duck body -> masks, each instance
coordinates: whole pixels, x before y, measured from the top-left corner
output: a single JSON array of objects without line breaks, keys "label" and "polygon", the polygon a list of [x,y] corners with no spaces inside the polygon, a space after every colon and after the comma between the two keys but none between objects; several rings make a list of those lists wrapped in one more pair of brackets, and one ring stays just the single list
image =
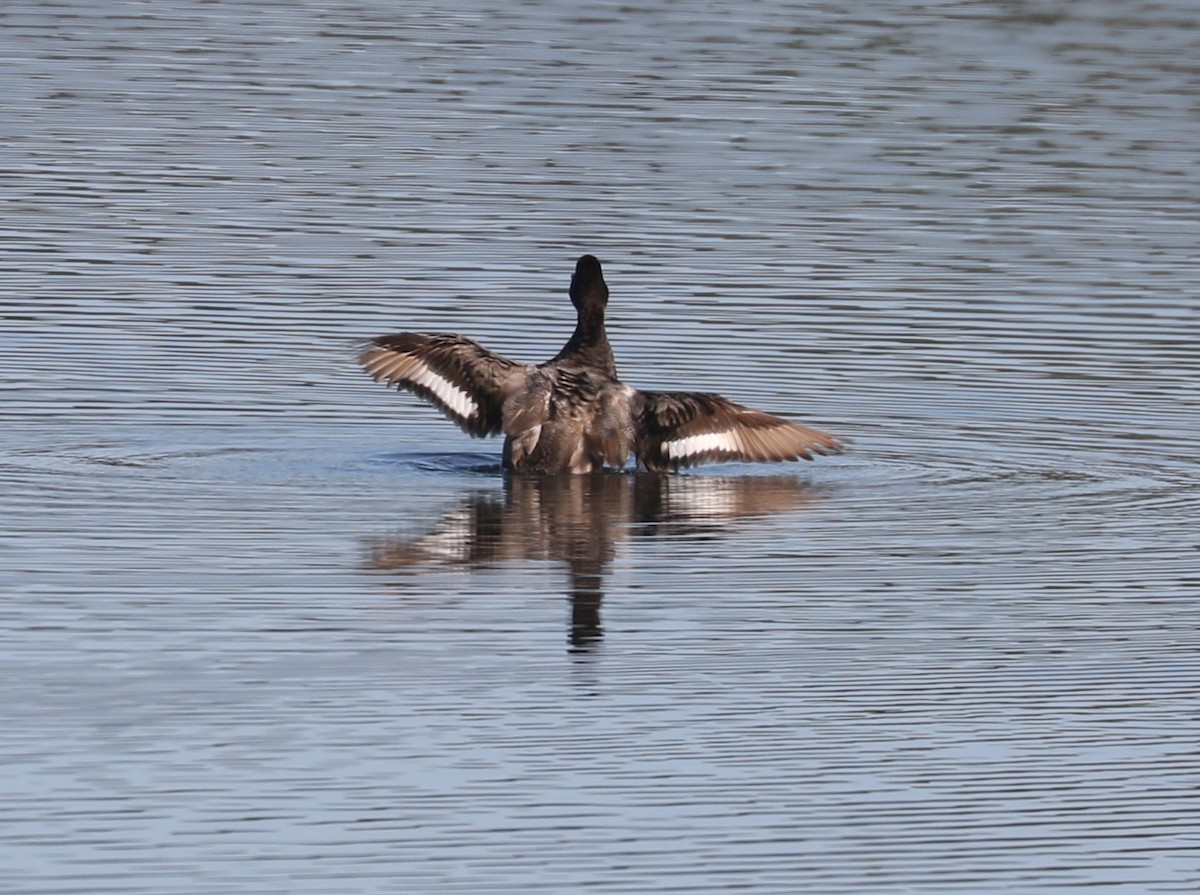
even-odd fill
[{"label": "duck body", "polygon": [[586,254],[577,262],[569,293],[577,312],[576,330],[557,356],[538,366],[515,363],[462,336],[402,333],[377,337],[364,346],[359,359],[372,378],[411,392],[431,402],[468,434],[477,437],[504,434],[503,465],[507,470],[536,474],[577,474],[624,467],[632,453],[641,468],[656,472],[720,460],[781,461],[840,452],[844,447],[838,438],[706,393],[640,391],[620,382],[603,323],[608,294],[598,259]]}]

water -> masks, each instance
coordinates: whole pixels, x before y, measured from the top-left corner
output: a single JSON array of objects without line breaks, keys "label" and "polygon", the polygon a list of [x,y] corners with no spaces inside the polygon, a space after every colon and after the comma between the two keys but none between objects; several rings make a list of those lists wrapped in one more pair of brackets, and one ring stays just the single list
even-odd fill
[{"label": "water", "polygon": [[[1200,581],[1196,220],[1200,28],[1189,3],[1092,3],[528,5],[9,3],[0,14],[7,91],[0,123],[0,489],[0,762],[0,888],[7,892],[999,892],[1192,892],[1198,887],[1195,602]],[[589,250],[607,263],[612,337],[623,379],[639,387],[705,389],[854,438],[853,453],[798,467],[722,466],[664,480],[623,474],[563,482],[503,479],[497,442],[471,442],[432,411],[370,383],[352,363],[356,340],[397,329],[462,332],[521,361],[550,357],[572,328],[565,290],[575,256]]]}]

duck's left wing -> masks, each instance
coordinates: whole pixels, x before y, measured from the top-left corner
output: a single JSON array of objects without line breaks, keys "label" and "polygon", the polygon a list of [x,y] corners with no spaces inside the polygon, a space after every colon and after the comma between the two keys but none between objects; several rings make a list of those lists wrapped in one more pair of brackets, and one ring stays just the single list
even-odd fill
[{"label": "duck's left wing", "polygon": [[433,404],[468,434],[479,437],[500,433],[505,400],[524,382],[530,368],[489,351],[470,339],[456,335],[400,333],[377,337],[365,345],[359,355],[359,362],[375,380],[412,392]]},{"label": "duck's left wing", "polygon": [[774,461],[811,460],[815,454],[836,454],[844,450],[844,442],[833,435],[793,423],[767,413],[742,406],[715,394],[675,392],[639,392],[635,410],[636,440],[635,450],[640,464],[653,472],[711,462],[738,460],[757,462]]}]

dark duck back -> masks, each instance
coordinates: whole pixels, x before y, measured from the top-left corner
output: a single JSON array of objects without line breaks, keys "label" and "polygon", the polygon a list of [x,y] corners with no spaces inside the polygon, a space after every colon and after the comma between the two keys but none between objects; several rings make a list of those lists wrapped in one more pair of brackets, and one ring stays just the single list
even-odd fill
[{"label": "dark duck back", "polygon": [[535,367],[511,361],[462,336],[407,333],[381,336],[368,343],[359,359],[372,378],[411,392],[431,402],[472,437],[505,434],[504,468],[529,473],[585,473],[625,466],[632,452],[641,468],[660,472],[719,460],[784,461],[842,452],[844,443],[834,436],[704,393],[638,391],[620,382],[603,320],[609,294],[598,259],[586,254],[578,260],[569,293],[578,315],[574,333],[555,358]]}]

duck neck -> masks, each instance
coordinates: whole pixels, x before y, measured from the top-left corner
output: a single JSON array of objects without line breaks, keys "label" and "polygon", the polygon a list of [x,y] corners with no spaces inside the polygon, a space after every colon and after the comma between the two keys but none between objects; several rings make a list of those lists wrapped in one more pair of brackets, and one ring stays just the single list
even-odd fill
[{"label": "duck neck", "polygon": [[571,357],[603,368],[611,375],[615,376],[615,364],[611,348],[605,331],[604,312],[602,308],[584,308],[579,310],[576,328],[570,339],[560,352],[557,359]]}]

